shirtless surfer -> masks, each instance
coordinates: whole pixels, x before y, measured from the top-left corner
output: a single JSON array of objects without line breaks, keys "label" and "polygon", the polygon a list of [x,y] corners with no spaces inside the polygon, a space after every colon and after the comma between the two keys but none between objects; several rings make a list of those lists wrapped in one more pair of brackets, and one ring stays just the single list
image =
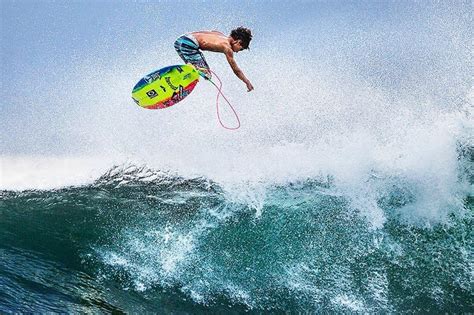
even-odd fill
[{"label": "shirtless surfer", "polygon": [[200,31],[187,33],[181,36],[175,41],[174,46],[179,55],[185,63],[191,63],[202,72],[205,79],[211,79],[211,74],[210,69],[201,51],[201,50],[224,53],[230,66],[237,77],[245,83],[249,92],[253,90],[253,86],[238,66],[234,58],[234,53],[247,49],[252,38],[251,30],[243,27],[239,27],[231,31],[229,37],[218,31]]}]

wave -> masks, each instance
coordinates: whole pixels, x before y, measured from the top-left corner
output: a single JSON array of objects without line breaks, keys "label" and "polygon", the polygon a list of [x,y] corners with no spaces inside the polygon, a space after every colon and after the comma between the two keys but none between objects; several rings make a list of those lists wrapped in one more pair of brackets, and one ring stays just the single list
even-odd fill
[{"label": "wave", "polygon": [[[163,301],[184,302],[180,309],[186,311],[198,309],[222,311],[230,307],[236,310],[304,310],[370,312],[422,310],[468,310],[471,291],[472,269],[468,253],[473,240],[469,232],[472,228],[472,198],[464,192],[455,203],[433,203],[447,208],[439,212],[448,214],[441,223],[427,226],[401,220],[401,214],[427,204],[417,183],[401,178],[382,178],[380,174],[373,174],[365,185],[378,188],[375,204],[384,213],[385,223],[374,230],[374,224],[332,176],[321,177],[271,185],[242,184],[225,187],[204,177],[188,178],[142,166],[127,164],[111,168],[91,184],[49,190],[1,191],[2,232],[2,252],[16,264],[1,263],[7,267],[2,277],[9,299],[0,298],[8,310],[26,311],[30,310],[57,311],[61,304],[71,311],[83,311],[81,304],[97,310],[135,310],[137,298],[145,311],[164,311]],[[44,297],[48,302],[28,305],[26,296]],[[471,155],[461,150],[460,159],[470,161]],[[58,270],[55,274],[58,279],[51,282],[52,274],[47,270]],[[36,278],[29,278],[28,270],[37,274]],[[32,281],[31,285],[21,285],[22,281]],[[71,286],[58,285],[63,281]]]}]

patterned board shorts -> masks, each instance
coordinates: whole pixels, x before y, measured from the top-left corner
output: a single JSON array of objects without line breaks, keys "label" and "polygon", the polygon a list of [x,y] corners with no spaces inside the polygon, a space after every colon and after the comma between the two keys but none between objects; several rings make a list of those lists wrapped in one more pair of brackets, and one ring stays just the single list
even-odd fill
[{"label": "patterned board shorts", "polygon": [[175,41],[174,46],[177,52],[181,58],[186,64],[190,63],[198,68],[205,68],[209,70],[209,74],[203,75],[205,78],[210,79],[211,77],[210,72],[210,68],[207,63],[202,53],[199,49],[199,45],[198,42],[192,34],[183,34]]}]

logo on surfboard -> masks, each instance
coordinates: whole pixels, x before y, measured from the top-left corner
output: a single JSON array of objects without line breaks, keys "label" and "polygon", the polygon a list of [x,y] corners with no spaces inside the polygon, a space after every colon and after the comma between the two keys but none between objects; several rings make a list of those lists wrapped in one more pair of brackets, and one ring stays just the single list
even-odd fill
[{"label": "logo on surfboard", "polygon": [[153,88],[152,90],[151,90],[147,92],[146,93],[149,98],[153,98],[159,95],[158,94]]},{"label": "logo on surfboard", "polygon": [[152,83],[152,82],[160,79],[161,77],[158,70],[157,72],[156,72],[151,74],[150,74],[144,77],[144,80],[148,83]]},{"label": "logo on surfboard", "polygon": [[165,80],[168,84],[173,90],[177,90],[179,88],[175,86],[171,83],[171,81],[170,77],[166,77]]}]

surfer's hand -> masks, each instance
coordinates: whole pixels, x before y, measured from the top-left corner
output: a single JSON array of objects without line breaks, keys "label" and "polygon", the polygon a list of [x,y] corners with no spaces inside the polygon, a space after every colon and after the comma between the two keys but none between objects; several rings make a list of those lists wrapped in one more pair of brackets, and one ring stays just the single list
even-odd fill
[{"label": "surfer's hand", "polygon": [[252,84],[248,81],[246,83],[248,91],[249,92],[253,90],[254,90],[254,88]]}]

